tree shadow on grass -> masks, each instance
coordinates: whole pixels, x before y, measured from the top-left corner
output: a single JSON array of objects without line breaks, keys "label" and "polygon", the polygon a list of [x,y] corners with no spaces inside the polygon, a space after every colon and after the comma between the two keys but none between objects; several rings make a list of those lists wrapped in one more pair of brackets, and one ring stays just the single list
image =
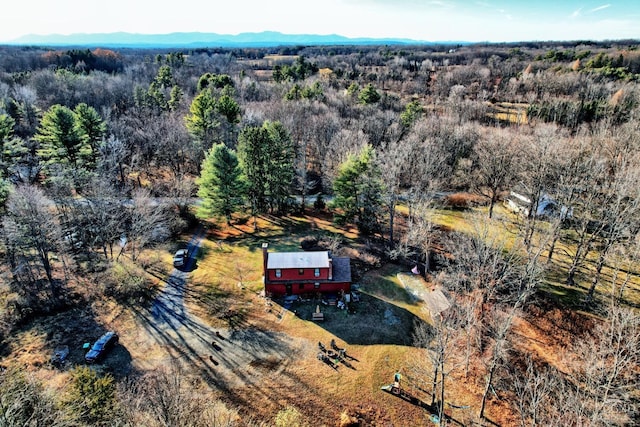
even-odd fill
[{"label": "tree shadow on grass", "polygon": [[566,307],[574,309],[578,309],[582,307],[586,293],[583,289],[555,283],[546,282],[540,292],[544,296],[548,297]]},{"label": "tree shadow on grass", "polygon": [[[425,409],[431,416],[430,420],[435,424],[439,424],[439,421],[436,417],[439,410],[438,406],[429,404],[411,392],[403,388],[398,388],[391,385],[381,387],[381,390],[389,394],[405,401],[415,406]],[[444,417],[449,422],[462,426],[465,424],[445,413]]]},{"label": "tree shadow on grass", "polygon": [[[139,324],[156,343],[152,364],[164,364],[171,360],[176,361],[191,372],[198,373],[204,381],[214,388],[221,391],[237,405],[252,407],[252,398],[261,401],[275,401],[275,395],[269,393],[261,384],[260,368],[265,360],[278,364],[291,358],[293,353],[289,338],[283,334],[251,325],[241,311],[225,309],[224,300],[229,299],[224,295],[217,294],[205,297],[210,302],[216,301],[215,311],[222,313],[219,317],[227,326],[212,326],[204,320],[189,312],[184,303],[185,296],[192,295],[185,285],[186,274],[175,272],[167,280],[164,288],[148,306],[130,306],[131,310],[135,313]],[[238,390],[252,388],[254,394],[249,398]]]},{"label": "tree shadow on grass", "polygon": [[360,301],[351,304],[356,313],[351,314],[345,309],[340,309],[332,305],[325,305],[317,300],[305,302],[294,302],[289,309],[303,320],[312,321],[312,315],[318,307],[324,315],[324,320],[314,322],[348,344],[355,345],[373,345],[377,344],[398,345],[411,345],[413,340],[413,333],[415,326],[426,322],[407,310],[377,297],[361,292]]},{"label": "tree shadow on grass", "polygon": [[[24,324],[15,332],[14,337],[23,333],[33,333],[44,336],[44,346],[41,354],[33,354],[34,365],[41,365],[44,360],[44,365],[56,369],[69,369],[86,363],[84,357],[89,349],[86,345],[91,345],[109,329],[97,321],[98,315],[89,307],[75,307],[46,316],[40,316],[32,319]],[[127,347],[127,343],[121,341],[106,353],[100,362],[94,365],[101,371],[110,373],[117,379],[123,378],[132,371],[132,359]],[[57,349],[66,348],[68,352],[61,364],[53,357]],[[18,345],[19,341],[13,345]]]},{"label": "tree shadow on grass", "polygon": [[[311,217],[300,218],[293,216],[284,216],[262,215],[258,217],[263,221],[274,226],[248,232],[244,230],[242,235],[228,236],[221,240],[224,244],[236,244],[247,248],[252,252],[261,250],[261,244],[267,241],[270,245],[270,250],[278,250],[301,251],[300,242],[303,237],[310,235],[321,237],[339,236],[342,240],[354,243],[354,239],[347,237],[342,233],[330,230],[319,228],[310,228]],[[217,238],[211,238],[213,241]]]},{"label": "tree shadow on grass", "polygon": [[[288,384],[299,393],[313,393],[311,387],[306,384],[305,380],[283,369],[297,354],[288,337],[278,332],[261,328],[246,322],[231,329],[213,328],[196,317],[188,314],[183,316],[168,309],[163,308],[155,314],[151,310],[139,309],[136,313],[140,322],[162,349],[162,360],[171,360],[176,361],[190,372],[198,375],[212,388],[222,392],[221,399],[248,414],[263,414],[266,407],[276,412],[282,397],[283,384]],[[266,381],[265,378],[273,378],[274,372],[278,372],[279,381]],[[168,362],[160,361],[162,365]]]}]

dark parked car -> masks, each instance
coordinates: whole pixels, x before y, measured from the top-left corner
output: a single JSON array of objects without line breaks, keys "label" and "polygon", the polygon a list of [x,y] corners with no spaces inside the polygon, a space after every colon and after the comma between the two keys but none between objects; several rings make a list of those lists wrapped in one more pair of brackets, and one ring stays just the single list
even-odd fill
[{"label": "dark parked car", "polygon": [[175,254],[173,261],[174,268],[175,267],[183,267],[186,263],[189,258],[189,253],[188,249],[179,249]]},{"label": "dark parked car", "polygon": [[85,358],[86,363],[92,363],[100,361],[108,351],[117,343],[119,339],[118,335],[114,332],[110,331],[101,336],[93,345],[90,350],[86,353]]}]

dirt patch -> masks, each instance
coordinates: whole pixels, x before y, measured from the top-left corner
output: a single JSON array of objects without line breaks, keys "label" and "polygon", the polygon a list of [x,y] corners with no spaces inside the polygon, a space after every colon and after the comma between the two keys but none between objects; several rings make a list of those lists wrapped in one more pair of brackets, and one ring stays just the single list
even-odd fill
[{"label": "dirt patch", "polygon": [[578,340],[585,337],[594,327],[595,319],[591,316],[559,307],[549,301],[539,301],[529,306],[524,316],[515,320],[512,331],[517,335],[516,344],[521,354],[531,355],[538,361],[555,367],[562,372],[567,372],[567,368],[564,364],[566,352],[570,350],[574,343]]},{"label": "dirt patch", "polygon": [[403,273],[397,273],[398,279],[412,297],[414,301],[424,304],[424,308],[428,311],[432,318],[436,315],[443,312],[449,308],[451,304],[441,288],[429,283],[423,279],[420,275]]}]

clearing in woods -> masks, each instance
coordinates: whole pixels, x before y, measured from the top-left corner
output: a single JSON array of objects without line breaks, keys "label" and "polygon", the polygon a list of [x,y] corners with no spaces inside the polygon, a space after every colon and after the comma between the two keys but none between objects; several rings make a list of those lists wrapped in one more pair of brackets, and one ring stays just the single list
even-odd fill
[{"label": "clearing in woods", "polygon": [[[408,268],[392,264],[376,265],[365,245],[357,241],[355,231],[335,229],[328,217],[310,216],[259,219],[257,232],[251,224],[197,230],[183,242],[191,248],[191,258],[183,270],[148,268],[148,273],[158,281],[159,292],[151,304],[121,306],[108,301],[97,301],[88,311],[76,310],[34,321],[24,326],[14,338],[10,360],[37,368],[46,362],[45,356],[61,343],[69,345],[71,362],[82,363],[83,351],[77,344],[96,338],[104,328],[117,330],[121,341],[104,361],[104,368],[119,377],[177,363],[186,374],[200,377],[210,385],[211,393],[245,415],[268,421],[290,404],[319,425],[333,426],[345,414],[360,421],[361,425],[410,426],[431,425],[430,394],[415,383],[406,382],[405,387],[420,399],[421,405],[383,391],[379,387],[392,383],[394,373],[400,370],[410,380],[408,366],[425,355],[411,345],[415,324],[430,322],[429,311],[442,311],[446,305],[445,294],[410,273]],[[261,296],[261,243],[267,241],[274,250],[299,250],[301,240],[308,235],[341,239],[341,256],[351,256],[360,296],[355,315],[316,300],[298,301],[269,300]],[[584,315],[539,301],[514,323],[514,355],[529,355],[561,368],[560,349],[567,348],[580,332],[576,326],[585,323]],[[447,389],[448,415],[466,424],[476,416],[483,387],[481,362],[477,361],[467,377],[460,369],[451,372]],[[501,425],[516,425],[517,421],[507,400],[490,397],[487,416]],[[346,348],[348,358],[333,364],[318,360],[319,342],[329,349],[332,339],[338,348]],[[64,384],[64,372],[42,370],[36,375]],[[163,248],[157,266],[170,266],[175,247]],[[318,306],[324,314],[325,321],[315,323],[311,319]]]},{"label": "clearing in woods", "polygon": [[[394,372],[405,370],[419,355],[419,351],[411,346],[412,332],[417,322],[430,322],[430,312],[445,311],[448,303],[444,293],[402,267],[390,264],[364,272],[358,283],[362,294],[354,315],[316,300],[300,301],[269,300],[261,297],[261,260],[260,243],[266,241],[279,250],[299,250],[299,243],[311,226],[316,232],[337,233],[329,222],[319,217],[301,217],[268,221],[260,225],[258,234],[243,226],[210,230],[202,241],[197,267],[188,273],[174,272],[171,277],[185,277],[175,282],[184,288],[186,317],[184,323],[161,332],[156,328],[148,329],[148,345],[161,347],[165,352],[155,352],[153,357],[133,357],[134,363],[149,368],[173,359],[182,361],[185,368],[197,372],[209,382],[220,398],[243,413],[269,419],[286,406],[293,405],[322,425],[334,425],[343,412],[361,420],[362,425],[383,425],[404,426],[431,425],[429,407],[381,391],[380,387],[392,382]],[[516,323],[517,348],[548,359],[557,346],[565,346],[571,325],[560,321],[562,310],[548,306],[545,310],[534,310]],[[459,421],[470,421],[476,413],[483,386],[481,379],[452,372],[448,393],[451,405],[447,413]],[[317,360],[319,342],[329,349],[331,340],[347,350],[348,359],[333,365]],[[488,412],[490,419],[509,425],[516,422],[507,404],[497,399],[492,399]],[[430,394],[406,382],[407,390],[414,390],[421,403],[431,403]],[[361,250],[348,232],[342,237],[354,253]],[[325,315],[324,322],[312,322],[312,314],[319,308]],[[540,322],[536,317],[557,313],[555,322]],[[170,293],[174,280],[170,280],[165,291]],[[559,360],[547,360],[554,365]]]},{"label": "clearing in woods", "polygon": [[[130,328],[136,344],[129,349],[134,367],[144,370],[176,362],[186,371],[198,374],[208,382],[220,398],[243,413],[267,420],[288,404],[296,405],[307,417],[332,426],[344,411],[365,421],[365,426],[381,422],[393,425],[413,425],[424,416],[424,410],[381,392],[380,386],[390,382],[393,373],[415,349],[410,346],[414,322],[425,320],[421,304],[410,297],[396,278],[398,267],[379,270],[388,276],[383,287],[367,285],[381,280],[371,271],[361,281],[361,298],[353,315],[321,301],[272,301],[261,296],[261,262],[260,241],[268,241],[273,248],[298,250],[302,235],[295,232],[308,219],[291,219],[290,222],[261,227],[261,235],[247,234],[234,235],[238,228],[225,231],[213,230],[206,234],[197,232],[189,244],[193,257],[184,271],[174,270],[169,274],[162,289],[151,306],[137,309],[135,327]],[[332,339],[339,348],[346,348],[348,357],[336,363],[324,363],[317,358],[319,341],[329,349]],[[325,315],[324,322],[313,322],[310,315],[319,307]],[[318,218],[314,223],[317,230],[326,224],[331,231],[330,223]]]}]

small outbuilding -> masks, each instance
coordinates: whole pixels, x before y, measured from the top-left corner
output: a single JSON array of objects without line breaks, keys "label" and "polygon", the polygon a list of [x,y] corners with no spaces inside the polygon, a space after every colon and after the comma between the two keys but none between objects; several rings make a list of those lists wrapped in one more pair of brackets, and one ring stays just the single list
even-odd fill
[{"label": "small outbuilding", "polygon": [[[572,215],[572,210],[564,206],[561,206],[547,194],[543,193],[540,197],[536,205],[535,217],[555,217],[570,218]],[[521,192],[515,191],[511,191],[509,195],[504,202],[506,207],[511,211],[526,216],[530,216],[530,211],[534,204],[530,198]]]}]

